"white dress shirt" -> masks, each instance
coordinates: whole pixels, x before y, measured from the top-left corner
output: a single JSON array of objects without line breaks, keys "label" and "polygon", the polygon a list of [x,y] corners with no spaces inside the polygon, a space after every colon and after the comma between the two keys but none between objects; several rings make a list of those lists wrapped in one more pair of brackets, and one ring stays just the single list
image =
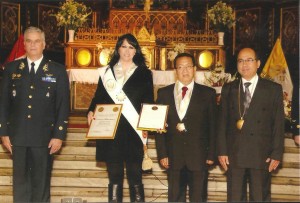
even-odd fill
[{"label": "white dress shirt", "polygon": [[176,81],[174,89],[174,98],[176,106],[176,108],[178,115],[181,121],[183,119],[185,115],[190,102],[190,98],[191,98],[194,85],[194,79],[191,83],[186,86],[188,89],[184,98],[182,100],[182,87],[184,87],[184,86],[180,81]]}]

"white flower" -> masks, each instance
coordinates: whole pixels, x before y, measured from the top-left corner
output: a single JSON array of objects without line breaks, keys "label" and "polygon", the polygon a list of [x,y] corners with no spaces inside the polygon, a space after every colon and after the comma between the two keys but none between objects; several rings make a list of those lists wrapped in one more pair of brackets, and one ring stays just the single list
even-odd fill
[{"label": "white flower", "polygon": [[104,48],[102,51],[105,55],[110,56],[111,56],[111,55],[113,52],[113,48]]},{"label": "white flower", "polygon": [[173,61],[178,54],[178,52],[173,51],[169,51],[168,54],[168,59],[171,61]]},{"label": "white flower", "polygon": [[291,102],[288,98],[287,96],[289,95],[285,92],[283,92],[283,94],[284,100],[283,98],[284,110],[285,118],[291,121]]},{"label": "white flower", "polygon": [[211,87],[217,87],[225,85],[223,84],[235,80],[235,77],[231,77],[231,74],[227,73],[225,73],[224,69],[221,63],[219,62],[217,62],[215,68],[211,72],[205,73],[204,72],[204,76],[205,80],[204,79],[204,84]]},{"label": "white flower", "polygon": [[175,44],[174,49],[168,52],[168,56],[167,58],[171,61],[173,61],[178,54],[180,53],[184,53],[186,45],[187,44],[181,43],[177,43],[179,44]]}]

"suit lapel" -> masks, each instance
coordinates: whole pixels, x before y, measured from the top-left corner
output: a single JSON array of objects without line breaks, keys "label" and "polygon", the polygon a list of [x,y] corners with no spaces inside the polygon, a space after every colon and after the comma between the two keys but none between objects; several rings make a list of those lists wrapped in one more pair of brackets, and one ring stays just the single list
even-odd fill
[{"label": "suit lapel", "polygon": [[231,101],[230,104],[231,105],[230,108],[233,109],[237,109],[233,111],[235,113],[234,118],[235,116],[238,120],[239,119],[243,116],[244,109],[243,104],[243,88],[239,85],[241,85],[240,83],[241,81],[239,80],[235,80],[231,85],[229,92],[229,96],[228,96]]},{"label": "suit lapel", "polygon": [[[137,78],[139,73],[140,75],[140,71],[138,70],[141,70],[137,67],[132,74],[126,81],[123,86],[123,90],[127,87],[125,86],[131,82],[132,79],[133,81],[136,76]],[[114,75],[114,70],[113,73]],[[115,78],[115,75],[114,76]]]},{"label": "suit lapel", "polygon": [[20,69],[21,63],[23,63],[25,65],[23,69],[21,70],[22,74],[27,76],[28,75],[29,75],[30,68],[29,70],[27,58],[25,58],[21,60],[19,66]]},{"label": "suit lapel", "polygon": [[[128,79],[125,83],[126,84],[123,84],[122,90],[124,91],[127,96],[129,96],[128,94],[131,87],[134,86],[136,85],[134,85],[136,81],[137,80],[139,80],[136,78],[139,78],[140,71],[139,70],[141,69],[137,68],[136,68],[132,75]],[[112,71],[115,78],[114,72],[113,69]]]},{"label": "suit lapel", "polygon": [[[29,68],[27,58],[23,58],[25,59],[21,59],[18,69],[18,72],[19,70],[21,74],[25,81],[29,81],[30,80],[29,73]],[[22,66],[24,65],[24,66],[22,69],[21,66]],[[24,63],[23,64],[23,65],[20,64]]]},{"label": "suit lapel", "polygon": [[169,109],[173,109],[174,111],[174,115],[178,116],[175,118],[179,121],[180,120],[177,110],[175,102],[175,97],[174,92],[175,84],[172,84],[170,87],[170,91],[167,91],[166,98],[165,96],[167,102],[168,100],[170,101],[169,108]]},{"label": "suit lapel", "polygon": [[108,66],[110,67],[108,68],[110,68],[115,79],[116,79],[115,74],[113,67]]},{"label": "suit lapel", "polygon": [[192,106],[196,105],[200,105],[198,104],[197,104],[196,100],[196,96],[194,96],[199,94],[198,92],[199,90],[197,85],[196,84],[195,82],[192,92],[192,95],[190,99],[190,100],[186,113],[184,117],[185,117],[195,108]]}]

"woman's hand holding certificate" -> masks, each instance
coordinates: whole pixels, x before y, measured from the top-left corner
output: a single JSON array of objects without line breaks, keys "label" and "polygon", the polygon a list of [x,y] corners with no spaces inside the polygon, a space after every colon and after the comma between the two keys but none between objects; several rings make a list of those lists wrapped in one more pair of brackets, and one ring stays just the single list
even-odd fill
[{"label": "woman's hand holding certificate", "polygon": [[114,139],[114,138],[118,124],[119,121],[122,108],[122,104],[98,104],[95,109],[95,113],[89,112],[88,117],[88,122],[90,125],[88,132],[86,137],[89,139]]}]

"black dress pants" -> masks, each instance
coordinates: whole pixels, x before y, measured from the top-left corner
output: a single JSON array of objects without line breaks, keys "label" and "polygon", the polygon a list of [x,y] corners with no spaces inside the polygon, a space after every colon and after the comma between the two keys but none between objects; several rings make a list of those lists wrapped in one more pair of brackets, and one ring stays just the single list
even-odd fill
[{"label": "black dress pants", "polygon": [[247,183],[249,183],[249,200],[256,202],[271,202],[271,173],[266,170],[261,169],[239,168],[235,168],[229,167],[229,169],[227,172],[227,202],[242,202],[247,201]]},{"label": "black dress pants", "polygon": [[50,182],[52,166],[52,157],[49,153],[49,149],[46,147],[27,147],[13,146],[13,199],[15,203],[24,202],[50,202]]},{"label": "black dress pants", "polygon": [[[108,162],[106,163],[108,172],[109,179],[109,183],[112,184],[119,184],[123,185],[124,173],[124,164],[123,162],[117,163],[110,163]],[[126,166],[126,173],[129,185],[141,185],[142,183],[142,163],[131,163],[125,162]]]},{"label": "black dress pants", "polygon": [[169,169],[168,172],[168,202],[186,202],[186,195],[187,185],[189,188],[189,201],[192,202],[202,202],[206,200],[206,191],[207,191],[205,187],[207,187],[206,181],[207,177],[207,172],[206,168],[202,169],[204,170],[194,171],[189,170],[186,166],[179,170],[175,170]]}]

